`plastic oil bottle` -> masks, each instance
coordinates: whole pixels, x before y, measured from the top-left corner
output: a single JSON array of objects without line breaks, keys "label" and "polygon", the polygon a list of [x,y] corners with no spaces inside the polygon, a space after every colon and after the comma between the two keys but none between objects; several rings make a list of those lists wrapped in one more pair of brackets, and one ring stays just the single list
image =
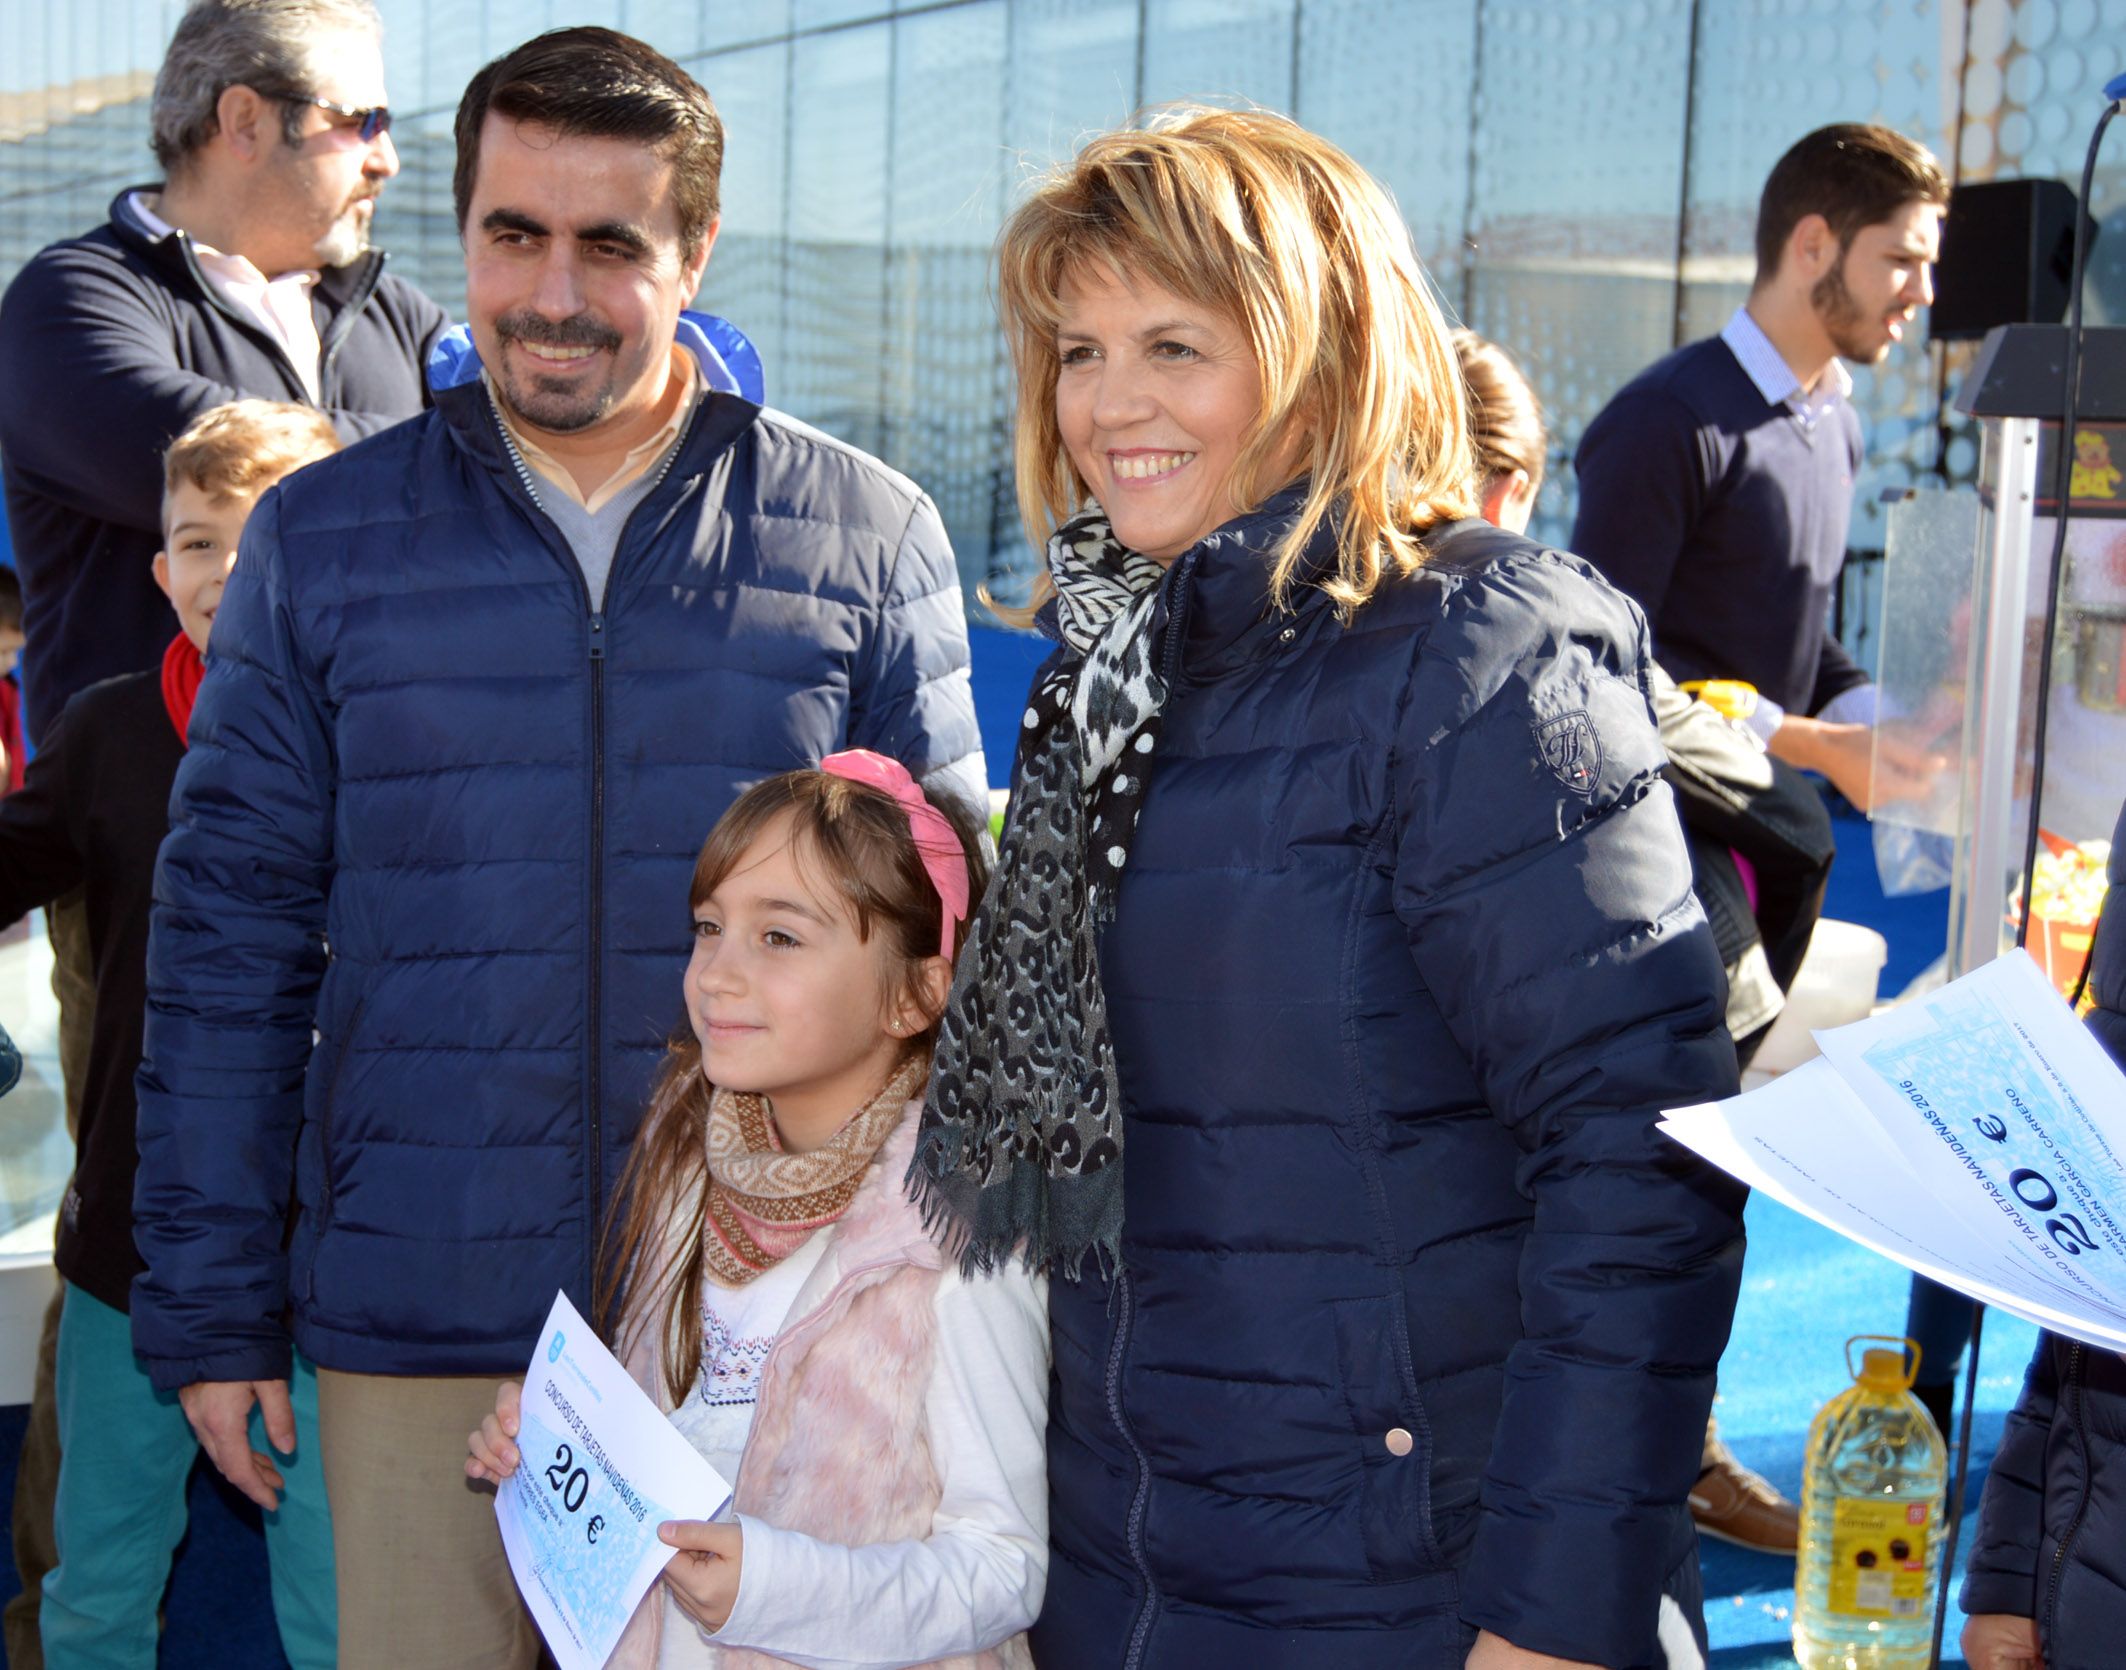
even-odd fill
[{"label": "plastic oil bottle", "polygon": [[[1935,1607],[1939,1604],[1947,1448],[1931,1417],[1909,1391],[1917,1366],[1917,1343],[1888,1336],[1857,1336],[1847,1342],[1847,1364],[1855,1382],[1828,1402],[1814,1419],[1807,1439],[1793,1637],[1796,1661],[1806,1670],[1927,1670]],[[1853,1346],[1872,1341],[1856,1371],[1852,1367]]]}]

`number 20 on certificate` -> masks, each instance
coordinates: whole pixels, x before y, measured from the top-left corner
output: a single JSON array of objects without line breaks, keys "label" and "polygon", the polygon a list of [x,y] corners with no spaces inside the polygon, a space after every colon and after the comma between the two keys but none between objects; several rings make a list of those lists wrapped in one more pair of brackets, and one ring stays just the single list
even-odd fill
[{"label": "number 20 on certificate", "polygon": [[[545,1469],[545,1479],[567,1512],[573,1516],[582,1508],[587,1497],[590,1481],[587,1470],[576,1464],[571,1446],[566,1441],[557,1443],[554,1462]],[[592,1514],[585,1527],[587,1541],[594,1545],[604,1527],[603,1516]]]}]

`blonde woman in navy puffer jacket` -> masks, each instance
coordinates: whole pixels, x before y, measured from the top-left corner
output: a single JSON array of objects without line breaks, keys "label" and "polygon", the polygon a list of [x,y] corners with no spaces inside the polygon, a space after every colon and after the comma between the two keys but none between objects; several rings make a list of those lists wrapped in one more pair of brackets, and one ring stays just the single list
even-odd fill
[{"label": "blonde woman in navy puffer jacket", "polygon": [[1689,1492],[1737,1286],[1740,1196],[1654,1132],[1659,1111],[1733,1090],[1719,958],[1698,907],[1650,712],[1646,629],[1638,610],[1574,557],[1474,521],[1471,451],[1454,353],[1392,204],[1343,154],[1279,117],[1196,111],[1095,140],[1017,212],[1001,239],[1001,302],[1020,377],[1017,441],[1022,504],[1050,559],[1037,618],[1061,643],[1028,698],[1000,864],[947,1011],[915,1183],[971,1263],[1026,1254],[1052,1264],[1051,1572],[1034,1652],[1057,1670],[1367,1670],[1699,1663],[1703,1648]]}]

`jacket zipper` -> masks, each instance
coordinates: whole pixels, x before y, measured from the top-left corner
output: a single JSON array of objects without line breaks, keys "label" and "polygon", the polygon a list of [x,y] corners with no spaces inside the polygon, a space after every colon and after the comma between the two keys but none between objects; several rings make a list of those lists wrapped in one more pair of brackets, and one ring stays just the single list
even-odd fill
[{"label": "jacket zipper", "polygon": [[[2066,1561],[2079,1534],[2088,1511],[2090,1494],[2087,1480],[2068,1530],[2055,1550],[2043,1617],[2042,1638],[2050,1650],[2056,1651],[2056,1612]],[[2073,1403],[2075,1431],[2087,1473],[2089,1448],[2082,1391],[2082,1343],[2078,1341],[2071,1343],[2067,1380]]]},{"label": "jacket zipper", "polygon": [[602,606],[593,608],[588,621],[588,653],[591,675],[592,783],[589,922],[589,978],[587,1089],[587,1116],[584,1291],[595,1292],[596,1255],[602,1220],[602,1050],[602,973],[603,951],[605,722],[604,707],[605,624]]},{"label": "jacket zipper", "polygon": [[1182,559],[1181,569],[1174,575],[1160,675],[1170,695],[1175,688],[1180,674],[1189,611],[1193,600],[1193,584],[1197,555],[1192,552]]},{"label": "jacket zipper", "polygon": [[1117,1304],[1106,1375],[1106,1399],[1110,1419],[1129,1447],[1136,1466],[1137,1477],[1126,1529],[1126,1548],[1145,1589],[1132,1630],[1123,1670],[1136,1670],[1141,1663],[1154,1617],[1157,1590],[1143,1545],[1143,1526],[1148,1505],[1149,1463],[1123,1412],[1120,1379],[1133,1316],[1133,1300],[1126,1270],[1116,1276]]},{"label": "jacket zipper", "polygon": [[[1149,1463],[1124,1413],[1121,1394],[1121,1373],[1133,1321],[1134,1303],[1129,1275],[1125,1269],[1116,1275],[1115,1319],[1107,1366],[1105,1391],[1109,1417],[1129,1448],[1136,1468],[1136,1480],[1126,1526],[1126,1548],[1143,1586],[1143,1596],[1131,1629],[1123,1670],[1136,1670],[1141,1664],[1155,1616],[1158,1592],[1144,1546],[1143,1530],[1149,1499]],[[1197,558],[1193,552],[1183,558],[1179,570],[1173,575],[1164,651],[1161,657],[1161,677],[1170,695],[1179,676]]]},{"label": "jacket zipper", "polygon": [[355,321],[364,310],[380,285],[384,267],[389,258],[387,251],[375,251],[356,287],[329,322],[322,343],[318,378],[321,404],[326,404],[327,376],[341,348],[351,333]]},{"label": "jacket zipper", "polygon": [[362,281],[328,326],[332,341],[322,344],[317,376],[318,392],[314,399],[308,395],[302,376],[283,344],[268,334],[258,322],[237,310],[208,282],[198,263],[190,237],[180,230],[173,233],[185,265],[206,303],[265,344],[285,369],[295,385],[297,402],[326,410],[326,374],[357,315],[366,307],[380,280],[384,254],[375,251]]},{"label": "jacket zipper", "polygon": [[[602,1117],[602,996],[605,746],[604,686],[606,615],[593,601],[580,563],[544,510],[533,479],[490,393],[487,402],[505,452],[537,517],[555,537],[549,540],[575,580],[587,621],[587,655],[591,670],[592,800],[586,1026],[587,1072],[583,1293],[592,1293],[603,1212]],[[645,493],[623,523],[607,575],[608,595],[637,519],[653,498],[686,446],[704,401],[699,403],[667,453]]]}]

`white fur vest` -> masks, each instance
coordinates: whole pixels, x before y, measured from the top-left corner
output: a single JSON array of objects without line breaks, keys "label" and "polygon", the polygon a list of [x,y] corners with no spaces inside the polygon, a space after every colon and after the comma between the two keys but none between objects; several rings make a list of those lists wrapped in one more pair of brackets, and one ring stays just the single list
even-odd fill
[{"label": "white fur vest", "polygon": [[[735,1510],[769,1524],[847,1547],[928,1536],[942,1492],[925,1433],[925,1402],[935,1357],[935,1294],[944,1263],[901,1185],[912,1153],[921,1103],[914,1102],[873,1159],[846,1214],[826,1232],[834,1238],[797,1296],[761,1370],[756,1410],[734,1486]],[[660,1583],[650,1590],[608,1663],[607,1670],[649,1670],[656,1665],[667,1598]],[[623,1320],[621,1356],[636,1379],[661,1407],[668,1407],[657,1328],[633,1316]],[[1031,1670],[1031,1656],[1023,1634],[990,1651],[935,1662],[931,1670]],[[787,1662],[746,1648],[719,1648],[717,1670],[770,1670]]]}]

